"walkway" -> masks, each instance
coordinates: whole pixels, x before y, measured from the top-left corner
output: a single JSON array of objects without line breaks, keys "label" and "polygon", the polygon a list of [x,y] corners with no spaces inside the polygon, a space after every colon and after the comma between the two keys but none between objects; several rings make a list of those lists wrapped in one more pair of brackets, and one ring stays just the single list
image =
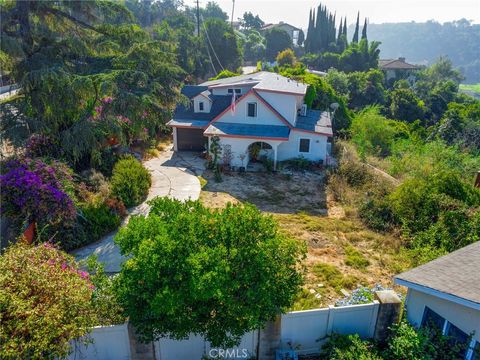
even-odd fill
[{"label": "walkway", "polygon": [[[147,215],[149,211],[149,206],[146,202],[158,196],[166,196],[183,201],[190,199],[195,200],[199,198],[201,187],[197,176],[201,175],[205,169],[204,164],[204,160],[198,157],[197,153],[175,153],[169,149],[156,158],[144,162],[144,166],[149,169],[152,175],[152,184],[146,201],[143,203],[129,210],[129,214],[122,224],[124,227],[131,215]],[[98,241],[76,250],[72,252],[77,260],[85,259],[92,255],[96,255],[99,261],[105,265],[105,271],[108,273],[115,273],[120,271],[121,263],[126,259],[121,254],[113,239],[117,231],[115,231]]]}]

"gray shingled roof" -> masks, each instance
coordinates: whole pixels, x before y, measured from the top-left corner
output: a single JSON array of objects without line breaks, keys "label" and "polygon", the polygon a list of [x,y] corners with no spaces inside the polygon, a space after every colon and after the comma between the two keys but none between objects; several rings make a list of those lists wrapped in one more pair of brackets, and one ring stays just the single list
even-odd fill
[{"label": "gray shingled roof", "polygon": [[466,300],[480,306],[480,240],[472,244],[418,267],[395,276],[395,282],[400,284],[408,286],[408,284],[402,284],[402,281],[422,286],[431,289],[462,299]]},{"label": "gray shingled roof", "polygon": [[272,72],[260,71],[260,72],[215,80],[208,81],[199,85],[211,87],[228,85],[237,86],[249,84],[254,84],[253,88],[257,90],[263,90],[282,91],[302,95],[306,94],[307,86],[304,84]]},{"label": "gray shingled roof", "polygon": [[330,118],[326,114],[326,113],[319,110],[311,110],[311,109],[307,111],[306,116],[298,116],[295,128],[304,130],[320,132],[332,136],[333,134],[332,127]]},{"label": "gray shingled roof", "polygon": [[194,112],[193,106],[190,105],[186,106],[179,104],[176,109],[174,114],[173,119],[178,120],[200,120],[211,121],[224,110],[231,105],[232,97],[233,96],[211,95],[208,97],[212,100],[212,104],[210,112],[198,112]]}]

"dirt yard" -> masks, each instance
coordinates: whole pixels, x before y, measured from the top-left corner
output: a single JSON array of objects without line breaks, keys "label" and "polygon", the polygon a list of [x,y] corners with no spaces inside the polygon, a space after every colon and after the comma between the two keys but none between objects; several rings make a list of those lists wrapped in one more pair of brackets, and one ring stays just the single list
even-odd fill
[{"label": "dirt yard", "polygon": [[307,244],[308,252],[305,265],[307,269],[304,289],[294,305],[295,310],[321,307],[334,304],[336,300],[343,297],[344,293],[361,286],[372,286],[379,283],[388,288],[392,286],[392,276],[408,268],[408,262],[399,251],[399,240],[393,236],[376,233],[365,228],[353,210],[344,208],[327,196],[325,188],[325,175],[324,171],[279,173],[250,173],[223,175],[222,182],[216,183],[212,172],[207,171],[201,180],[204,185],[199,199],[208,207],[224,207],[227,203],[248,202],[254,204],[261,210],[274,216],[285,233],[294,238]]}]

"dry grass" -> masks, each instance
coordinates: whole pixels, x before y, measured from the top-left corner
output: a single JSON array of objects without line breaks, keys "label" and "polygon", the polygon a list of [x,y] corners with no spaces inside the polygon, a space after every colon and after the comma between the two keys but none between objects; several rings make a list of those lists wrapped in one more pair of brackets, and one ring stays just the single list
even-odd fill
[{"label": "dry grass", "polygon": [[[272,214],[279,224],[281,231],[298,240],[307,244],[308,253],[305,262],[306,270],[305,285],[294,306],[295,310],[329,306],[342,296],[341,289],[351,290],[359,286],[372,286],[377,283],[387,286],[392,286],[392,276],[410,267],[410,263],[400,252],[400,238],[389,234],[380,234],[367,229],[358,218],[354,206],[343,205],[336,201],[332,194],[325,191],[325,174],[321,172],[293,173],[289,175],[252,173],[224,175],[222,183],[216,183],[212,174],[206,172],[204,176],[207,181],[199,198],[208,207],[224,207],[226,203],[249,202],[254,204],[263,211]],[[356,196],[345,187],[346,197]]]}]

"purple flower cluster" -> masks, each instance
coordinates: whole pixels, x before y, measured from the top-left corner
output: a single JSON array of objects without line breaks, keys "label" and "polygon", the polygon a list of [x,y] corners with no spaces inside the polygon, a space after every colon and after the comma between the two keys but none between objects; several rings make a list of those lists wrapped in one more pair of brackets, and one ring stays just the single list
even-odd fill
[{"label": "purple flower cluster", "polygon": [[[392,290],[384,287],[380,284],[376,284],[373,288],[364,287],[360,287],[352,291],[350,295],[345,297],[339,300],[334,305],[338,307],[362,304],[372,303],[374,299],[375,293],[377,291],[388,290]],[[401,298],[401,294],[397,294],[400,298]]]},{"label": "purple flower cluster", "polygon": [[2,202],[0,209],[0,213],[25,220],[30,220],[52,222],[69,221],[74,219],[76,215],[76,211],[73,202],[63,190],[62,181],[71,180],[68,174],[60,169],[46,164],[40,160],[23,159],[25,160],[11,160],[5,166],[6,173],[0,177],[0,182]]},{"label": "purple flower cluster", "polygon": [[132,121],[127,117],[122,115],[118,115],[117,118],[117,120],[128,125],[132,125]]}]

